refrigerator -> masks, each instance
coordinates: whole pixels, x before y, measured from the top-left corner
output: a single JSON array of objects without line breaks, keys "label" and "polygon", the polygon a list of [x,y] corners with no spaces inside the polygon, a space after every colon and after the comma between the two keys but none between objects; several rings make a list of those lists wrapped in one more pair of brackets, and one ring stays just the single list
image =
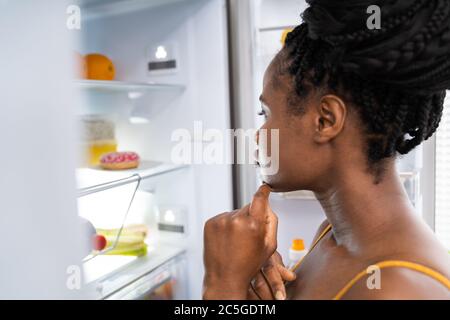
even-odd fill
[{"label": "refrigerator", "polygon": [[[7,171],[0,183],[2,208],[6,213],[2,217],[0,291],[1,298],[172,299],[201,299],[203,272],[203,224],[209,217],[233,209],[232,166],[221,161],[229,154],[227,149],[211,163],[204,157],[211,142],[211,129],[222,132],[231,127],[229,82],[227,4],[224,0],[101,0],[20,2],[0,1],[2,51],[0,55],[3,67],[1,82],[7,89],[1,93],[4,114],[0,142],[10,156],[2,156],[1,164]],[[100,129],[114,135],[115,150],[136,152],[140,158],[139,168],[112,172],[86,163],[87,137],[97,134]],[[145,224],[148,228],[145,240],[147,253],[142,256],[105,254],[118,244],[128,224]],[[100,54],[113,63],[114,77],[108,80],[86,79],[84,67],[79,64],[88,54]],[[91,254],[92,227],[116,230],[111,248]],[[177,145],[184,155],[174,154]],[[16,31],[21,37],[11,37]]]}]

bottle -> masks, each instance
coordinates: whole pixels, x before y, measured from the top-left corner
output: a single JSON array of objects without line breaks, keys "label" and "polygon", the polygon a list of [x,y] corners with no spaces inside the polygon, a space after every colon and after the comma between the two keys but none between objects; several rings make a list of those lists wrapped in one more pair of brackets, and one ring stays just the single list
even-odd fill
[{"label": "bottle", "polygon": [[290,249],[289,250],[289,269],[292,270],[302,258],[306,255],[307,251],[304,244],[304,240],[299,238],[300,239],[295,239],[292,241],[292,245]]}]

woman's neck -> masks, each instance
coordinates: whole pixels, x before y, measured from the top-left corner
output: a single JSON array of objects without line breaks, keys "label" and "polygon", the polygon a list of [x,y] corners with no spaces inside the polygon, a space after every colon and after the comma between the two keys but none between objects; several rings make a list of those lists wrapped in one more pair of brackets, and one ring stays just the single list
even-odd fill
[{"label": "woman's neck", "polygon": [[316,196],[321,204],[329,221],[333,227],[333,234],[338,244],[354,249],[359,245],[364,245],[365,242],[370,243],[375,239],[382,236],[386,230],[402,220],[412,211],[408,198],[401,183],[395,168],[395,164],[392,160],[386,167],[381,182],[374,184],[374,175],[347,167],[342,170],[335,170],[334,184],[329,186],[321,192],[316,192]]}]

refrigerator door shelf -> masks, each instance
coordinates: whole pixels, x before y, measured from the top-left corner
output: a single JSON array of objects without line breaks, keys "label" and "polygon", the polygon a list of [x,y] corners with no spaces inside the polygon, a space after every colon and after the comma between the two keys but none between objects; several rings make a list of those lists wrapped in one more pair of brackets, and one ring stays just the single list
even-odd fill
[{"label": "refrigerator door shelf", "polygon": [[158,244],[156,248],[151,248],[146,256],[142,257],[114,256],[99,256],[85,263],[83,267],[85,282],[87,287],[94,290],[96,299],[104,299],[108,298],[117,299],[125,296],[132,297],[136,297],[141,294],[128,289],[120,294],[117,293],[123,289],[133,285],[141,291],[144,289],[142,279],[153,280],[145,285],[146,292],[170,279],[172,275],[168,271],[171,263],[176,263],[177,259],[182,258],[185,252],[185,248],[162,244]]}]

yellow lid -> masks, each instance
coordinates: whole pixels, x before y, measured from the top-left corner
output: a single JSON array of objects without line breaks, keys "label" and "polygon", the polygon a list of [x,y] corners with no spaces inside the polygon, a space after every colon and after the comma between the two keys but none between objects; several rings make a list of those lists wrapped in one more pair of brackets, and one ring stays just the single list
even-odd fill
[{"label": "yellow lid", "polygon": [[284,45],[286,41],[287,35],[292,31],[294,30],[292,29],[285,29],[282,34],[281,39],[281,43]]},{"label": "yellow lid", "polygon": [[294,239],[292,243],[292,250],[299,251],[301,251],[305,249],[304,240],[302,239]]}]

